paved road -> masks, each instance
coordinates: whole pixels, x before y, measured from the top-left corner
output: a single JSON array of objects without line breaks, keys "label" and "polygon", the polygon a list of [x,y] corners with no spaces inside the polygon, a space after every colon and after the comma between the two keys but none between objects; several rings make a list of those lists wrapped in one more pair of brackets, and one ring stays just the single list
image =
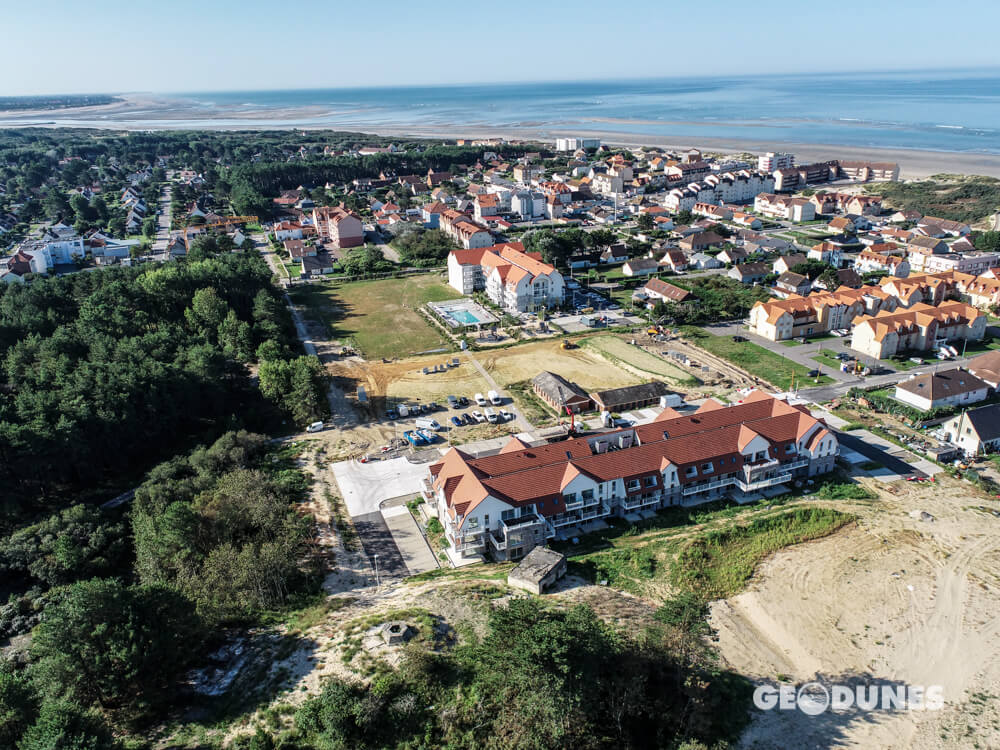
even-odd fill
[{"label": "paved road", "polygon": [[157,229],[155,238],[152,247],[154,253],[164,252],[168,247],[171,222],[172,192],[172,186],[168,183],[164,188],[161,194],[159,205],[160,212],[157,218]]}]

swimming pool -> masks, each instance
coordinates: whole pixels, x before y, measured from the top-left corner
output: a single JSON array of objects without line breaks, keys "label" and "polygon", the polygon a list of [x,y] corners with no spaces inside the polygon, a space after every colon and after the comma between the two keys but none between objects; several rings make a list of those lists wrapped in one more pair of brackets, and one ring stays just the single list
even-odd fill
[{"label": "swimming pool", "polygon": [[498,318],[476,302],[466,299],[461,299],[442,302],[430,303],[429,307],[451,327],[456,328],[464,326],[493,324],[497,322]]}]

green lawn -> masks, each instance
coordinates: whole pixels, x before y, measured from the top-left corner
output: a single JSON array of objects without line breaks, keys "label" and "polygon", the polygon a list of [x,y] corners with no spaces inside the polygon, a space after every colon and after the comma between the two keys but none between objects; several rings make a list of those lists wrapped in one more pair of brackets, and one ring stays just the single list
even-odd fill
[{"label": "green lawn", "polygon": [[[685,326],[681,329],[684,337],[701,348],[734,364],[775,387],[783,390],[791,387],[793,379],[796,385],[806,386],[814,384],[814,379],[809,377],[807,368],[751,342],[734,342],[731,337],[714,335],[694,326]],[[834,382],[829,376],[821,375],[818,379],[818,385]]]},{"label": "green lawn", "polygon": [[326,283],[292,288],[290,292],[293,302],[305,306],[308,317],[326,325],[331,338],[349,341],[367,358],[402,357],[447,345],[445,339],[417,310],[426,302],[459,298],[460,294],[443,282],[438,274],[424,274],[395,279],[342,283]]},{"label": "green lawn", "polygon": [[828,350],[820,350],[811,358],[815,361],[821,364],[829,366],[839,370],[841,362],[834,354],[834,353]]}]

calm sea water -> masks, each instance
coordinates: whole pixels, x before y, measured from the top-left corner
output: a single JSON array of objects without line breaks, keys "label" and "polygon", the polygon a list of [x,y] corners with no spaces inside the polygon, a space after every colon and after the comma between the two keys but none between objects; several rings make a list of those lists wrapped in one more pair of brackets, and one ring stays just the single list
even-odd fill
[{"label": "calm sea water", "polygon": [[62,124],[137,127],[229,127],[320,126],[344,129],[411,128],[421,131],[500,128],[552,134],[598,131],[696,139],[700,137],[778,145],[785,142],[989,153],[1000,153],[1000,69],[991,71],[832,75],[828,76],[780,76],[349,89],[191,93],[171,94],[162,107],[82,120],[69,113],[48,115],[45,120]]},{"label": "calm sea water", "polygon": [[487,127],[564,132],[593,130],[666,136],[711,137],[778,143],[789,142],[995,153],[1000,153],[1000,71],[924,73],[685,79],[323,90],[226,92],[179,95],[197,109],[227,111],[319,107],[325,111],[301,119],[302,124],[325,124],[335,127]]}]

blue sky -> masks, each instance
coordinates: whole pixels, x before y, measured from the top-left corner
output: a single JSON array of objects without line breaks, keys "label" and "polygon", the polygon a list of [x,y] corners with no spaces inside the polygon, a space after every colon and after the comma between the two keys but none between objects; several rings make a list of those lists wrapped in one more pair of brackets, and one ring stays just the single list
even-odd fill
[{"label": "blue sky", "polygon": [[173,92],[234,89],[313,88],[510,81],[893,70],[996,66],[995,34],[1000,18],[999,0],[875,0],[852,4],[783,0],[678,2],[674,0],[577,1],[513,3],[425,3],[382,0],[375,2],[240,0],[89,0],[83,3],[63,0],[4,1],[1,16],[5,28],[0,41],[0,95],[94,92]]}]

